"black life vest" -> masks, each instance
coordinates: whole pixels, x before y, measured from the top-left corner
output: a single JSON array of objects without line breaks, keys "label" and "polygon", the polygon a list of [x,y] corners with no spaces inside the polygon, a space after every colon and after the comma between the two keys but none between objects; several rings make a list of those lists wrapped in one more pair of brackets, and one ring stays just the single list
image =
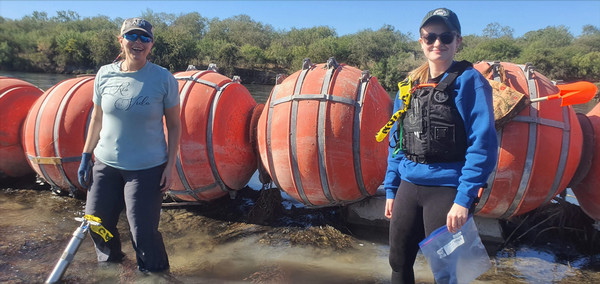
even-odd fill
[{"label": "black life vest", "polygon": [[467,61],[461,61],[454,64],[448,71],[448,75],[436,85],[426,84],[421,87],[417,86],[411,96],[410,103],[403,121],[402,140],[402,149],[406,158],[415,162],[428,164],[433,163],[464,161],[467,147],[467,138],[463,120],[455,104],[455,95],[452,86],[457,77],[461,75],[467,67],[473,65]]}]

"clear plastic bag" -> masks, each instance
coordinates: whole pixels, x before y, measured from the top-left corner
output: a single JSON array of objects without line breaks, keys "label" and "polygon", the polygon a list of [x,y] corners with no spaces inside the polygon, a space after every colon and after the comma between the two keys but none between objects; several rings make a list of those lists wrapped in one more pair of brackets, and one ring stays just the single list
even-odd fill
[{"label": "clear plastic bag", "polygon": [[440,284],[451,283],[469,283],[488,270],[491,266],[490,260],[485,248],[482,243],[472,216],[469,216],[468,220],[457,233],[453,234],[448,231],[446,226],[440,227],[419,243],[422,252],[430,266],[433,272],[436,282]]}]

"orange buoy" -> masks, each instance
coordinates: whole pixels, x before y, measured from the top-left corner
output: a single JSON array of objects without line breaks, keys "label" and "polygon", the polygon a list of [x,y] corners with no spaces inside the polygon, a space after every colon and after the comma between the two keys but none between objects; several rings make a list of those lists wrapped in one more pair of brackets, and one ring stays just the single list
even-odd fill
[{"label": "orange buoy", "polygon": [[30,165],[36,173],[51,185],[53,191],[57,193],[67,193],[78,196],[87,192],[78,184],[77,172],[81,159],[81,155],[85,141],[86,131],[93,105],[92,101],[94,76],[85,76],[62,81],[46,91],[35,103],[31,108],[24,124],[23,143],[28,160]]},{"label": "orange buoy", "polygon": [[587,115],[591,127],[584,127],[584,135],[595,137],[593,145],[588,153],[584,153],[585,157],[591,156],[589,168],[582,181],[571,187],[575,195],[581,208],[585,213],[596,221],[600,221],[600,104],[597,104]]},{"label": "orange buoy", "polygon": [[42,95],[43,91],[32,84],[22,80],[8,77],[0,76],[0,122],[0,161],[0,176],[20,177],[33,172],[26,159],[21,141],[22,126],[25,119],[30,108],[38,98]]},{"label": "orange buoy", "polygon": [[[571,106],[561,107],[559,100],[534,103],[522,110],[513,120],[497,131],[499,143],[498,160],[496,168],[488,178],[488,188],[484,190],[475,212],[479,216],[504,219],[528,212],[548,202],[564,190],[574,175],[580,160],[582,143],[582,131],[575,113]],[[548,79],[539,73],[530,65],[519,65],[503,62],[482,62],[473,66],[482,73],[492,64],[494,72],[488,76],[498,81],[503,68],[506,73],[506,83],[515,90],[528,95],[530,99],[557,94],[560,90]]]},{"label": "orange buoy", "polygon": [[375,136],[381,125],[385,124],[390,116],[393,104],[389,95],[378,82],[376,78],[369,76],[368,72],[336,62],[332,57],[327,64],[312,64],[307,58],[302,69],[275,85],[260,117],[257,128],[257,137],[261,162],[279,188],[298,201],[310,207],[329,206],[354,202],[374,194],[384,178],[387,162],[388,143],[377,143]]},{"label": "orange buoy", "polygon": [[179,152],[175,169],[173,185],[169,193],[176,201],[209,201],[234,192],[244,187],[248,182],[257,168],[257,155],[252,146],[250,135],[252,113],[257,104],[247,89],[236,80],[232,80],[212,69],[201,71],[196,70],[181,72],[174,74],[179,82],[179,87],[181,110],[180,116],[182,127]]}]

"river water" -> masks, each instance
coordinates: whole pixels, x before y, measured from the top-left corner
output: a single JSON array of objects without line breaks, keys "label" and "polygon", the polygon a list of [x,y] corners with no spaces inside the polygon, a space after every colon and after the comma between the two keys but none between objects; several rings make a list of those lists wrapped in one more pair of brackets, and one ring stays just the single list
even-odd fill
[{"label": "river water", "polygon": [[[247,217],[258,199],[260,184],[254,176],[248,187],[240,191],[236,199],[223,198],[201,206],[165,206],[162,212],[160,229],[164,237],[171,264],[170,275],[145,275],[137,272],[134,253],[129,239],[127,222],[123,215],[119,227],[123,242],[123,249],[127,256],[122,264],[101,266],[96,263],[94,249],[89,237],[85,238],[74,259],[63,278],[65,283],[322,283],[389,283],[390,269],[387,260],[388,245],[386,241],[387,232],[380,228],[362,228],[369,233],[360,233],[343,220],[340,208],[307,209],[285,198],[281,203],[284,207],[283,213],[267,225],[250,222]],[[74,218],[81,215],[85,206],[84,201],[68,197],[53,195],[47,186],[34,183],[34,177],[0,180],[0,283],[40,283],[46,279],[78,225]],[[600,256],[575,253],[565,255],[564,251],[575,251],[571,244],[531,244],[522,243],[507,246],[491,256],[492,267],[473,283],[600,283]],[[0,76],[13,76],[29,82],[45,90],[62,80],[74,77],[63,75],[0,72]],[[422,283],[433,283],[433,277],[423,257],[419,255],[415,267],[417,282]],[[272,86],[246,86],[260,104],[265,102]]]}]

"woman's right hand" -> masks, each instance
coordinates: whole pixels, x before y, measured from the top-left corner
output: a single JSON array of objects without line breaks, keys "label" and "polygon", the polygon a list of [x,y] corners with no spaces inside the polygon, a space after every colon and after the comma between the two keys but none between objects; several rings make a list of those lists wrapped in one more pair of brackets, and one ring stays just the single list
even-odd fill
[{"label": "woman's right hand", "polygon": [[392,211],[393,207],[394,199],[386,199],[386,202],[384,215],[389,219],[391,219],[392,215]]},{"label": "woman's right hand", "polygon": [[91,159],[92,155],[91,153],[84,153],[86,152],[82,153],[82,157],[78,171],[78,181],[83,188],[88,189],[90,185],[91,179],[91,173],[92,163]]}]

